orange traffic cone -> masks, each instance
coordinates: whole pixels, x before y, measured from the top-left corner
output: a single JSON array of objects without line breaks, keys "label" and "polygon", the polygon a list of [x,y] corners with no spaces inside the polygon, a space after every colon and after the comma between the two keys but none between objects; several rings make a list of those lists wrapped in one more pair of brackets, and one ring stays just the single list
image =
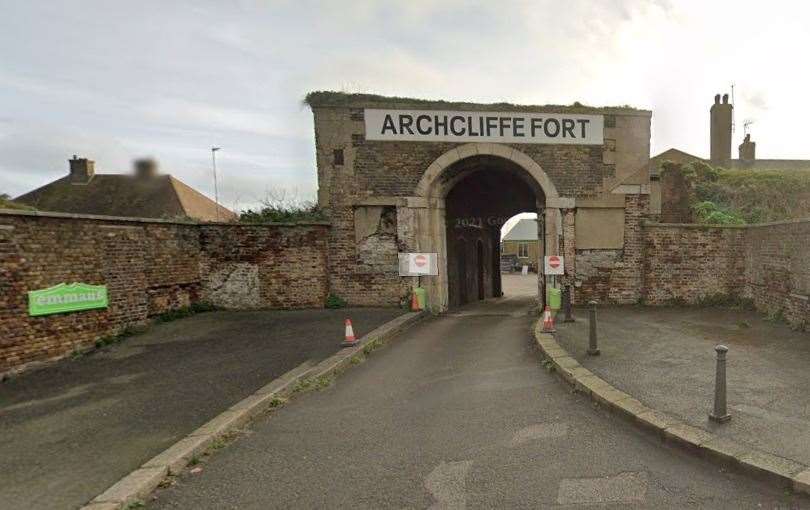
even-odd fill
[{"label": "orange traffic cone", "polygon": [[412,292],[411,306],[411,310],[414,311],[419,311],[421,310],[417,296],[415,292]]},{"label": "orange traffic cone", "polygon": [[551,333],[555,332],[554,320],[550,310],[549,306],[547,305],[544,310],[543,321],[543,332],[547,333]]},{"label": "orange traffic cone", "polygon": [[352,325],[351,320],[347,318],[345,321],[345,339],[343,343],[341,343],[341,347],[348,347],[355,346],[358,342],[354,334]]}]

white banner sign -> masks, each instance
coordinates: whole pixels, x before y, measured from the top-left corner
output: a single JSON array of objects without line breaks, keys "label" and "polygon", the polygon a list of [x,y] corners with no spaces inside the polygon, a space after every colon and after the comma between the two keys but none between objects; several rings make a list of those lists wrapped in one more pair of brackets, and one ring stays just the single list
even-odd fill
[{"label": "white banner sign", "polygon": [[543,113],[446,111],[420,110],[392,110],[364,109],[366,140],[441,142],[490,142],[509,143],[603,145],[603,115]]},{"label": "white banner sign", "polygon": [[400,276],[438,275],[437,253],[399,253],[399,272]]}]

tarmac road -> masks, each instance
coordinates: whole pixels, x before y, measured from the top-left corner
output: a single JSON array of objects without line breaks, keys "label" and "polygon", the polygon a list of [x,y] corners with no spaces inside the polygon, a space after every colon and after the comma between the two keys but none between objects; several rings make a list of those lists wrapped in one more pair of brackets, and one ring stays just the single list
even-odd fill
[{"label": "tarmac road", "polygon": [[158,325],[146,332],[77,359],[66,359],[0,384],[0,509],[77,509],[142,464],[235,403],[306,360],[319,361],[335,353],[344,334],[344,318],[351,317],[358,336],[402,314],[402,310],[387,308],[328,310],[213,312]]},{"label": "tarmac road", "polygon": [[161,490],[149,508],[550,508],[800,508],[809,504],[803,497],[793,496],[742,475],[731,474],[679,450],[667,448],[630,425],[591,406],[586,400],[570,392],[540,365],[530,337],[529,298],[505,298],[493,304],[482,303],[421,323],[319,392],[308,393],[253,424],[249,432],[202,464],[202,472],[182,475],[172,487]]}]

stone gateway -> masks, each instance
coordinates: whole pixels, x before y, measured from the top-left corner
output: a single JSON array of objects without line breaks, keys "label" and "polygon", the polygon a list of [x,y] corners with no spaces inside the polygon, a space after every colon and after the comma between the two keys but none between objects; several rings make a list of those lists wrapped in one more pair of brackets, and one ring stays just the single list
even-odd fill
[{"label": "stone gateway", "polygon": [[[474,300],[501,295],[499,260],[500,227],[507,219],[521,212],[539,213],[538,234],[542,247],[540,255],[565,255],[564,282],[578,285],[575,300],[597,299],[631,303],[639,300],[642,266],[640,220],[656,213],[657,200],[650,200],[650,193],[657,183],[649,176],[650,111],[627,108],[596,108],[575,104],[571,106],[522,106],[506,104],[478,104],[382,97],[374,95],[315,92],[306,97],[314,115],[320,205],[331,219],[329,269],[330,291],[356,305],[394,305],[406,300],[416,279],[398,276],[398,254],[405,252],[438,253],[438,276],[422,277],[432,311],[438,312]],[[540,278],[538,293],[542,300],[544,281]]]}]

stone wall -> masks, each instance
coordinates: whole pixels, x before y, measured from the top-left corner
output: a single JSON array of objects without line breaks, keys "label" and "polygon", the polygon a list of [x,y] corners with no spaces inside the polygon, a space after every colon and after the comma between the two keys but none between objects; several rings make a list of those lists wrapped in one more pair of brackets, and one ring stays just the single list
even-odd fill
[{"label": "stone wall", "polygon": [[[0,213],[0,373],[34,362],[60,357],[92,344],[97,339],[119,333],[126,328],[145,324],[153,316],[203,301],[227,308],[293,308],[322,306],[329,289],[326,273],[328,224],[246,226],[242,225],[181,223],[155,220],[141,220],[10,211]],[[28,317],[27,292],[63,283],[107,284],[110,304],[108,309],[35,317]]]},{"label": "stone wall", "polygon": [[608,302],[624,304],[631,304],[640,301],[643,276],[643,241],[642,222],[646,215],[649,207],[649,195],[625,195],[624,240],[622,249],[576,249],[575,270],[576,280],[580,282],[580,287],[574,294],[574,302],[579,304],[594,300],[598,302]]}]

